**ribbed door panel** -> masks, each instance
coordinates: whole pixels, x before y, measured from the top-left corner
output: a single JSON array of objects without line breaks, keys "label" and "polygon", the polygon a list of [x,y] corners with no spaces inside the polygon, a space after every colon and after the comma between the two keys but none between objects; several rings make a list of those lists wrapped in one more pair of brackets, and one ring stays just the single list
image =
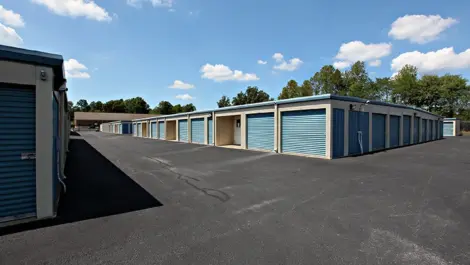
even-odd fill
[{"label": "ribbed door panel", "polygon": [[281,130],[281,151],[284,153],[294,153],[310,155],[326,156],[326,112],[324,108],[319,110],[291,111],[282,113]]},{"label": "ribbed door panel", "polygon": [[137,135],[138,137],[142,137],[142,125],[143,124],[139,123],[137,125]]},{"label": "ribbed door panel", "polygon": [[409,145],[411,140],[411,116],[404,115],[403,118],[403,145]]},{"label": "ribbed door panel", "polygon": [[432,139],[432,133],[433,129],[432,124],[433,126],[432,121],[433,120],[428,120],[428,122],[427,129],[428,127],[427,134],[427,141],[431,141]]},{"label": "ribbed door panel", "polygon": [[155,122],[151,122],[151,138],[157,138],[157,123]]},{"label": "ribbed door panel", "polygon": [[422,119],[422,128],[421,135],[422,139],[421,142],[425,142],[426,141],[427,133],[427,121],[426,119]]},{"label": "ribbed door panel", "polygon": [[35,99],[36,97],[34,89],[20,88],[10,88],[0,87],[0,222],[36,216],[36,163],[35,159],[22,159],[22,155],[27,153],[36,154],[36,134],[35,129],[36,112]]},{"label": "ribbed door panel", "polygon": [[163,121],[161,122],[159,122],[159,139],[165,139],[165,125]]},{"label": "ribbed door panel", "polygon": [[205,137],[204,136],[204,118],[200,118],[196,119],[191,119],[191,142],[194,143],[204,144]]},{"label": "ribbed door panel", "polygon": [[261,150],[274,151],[274,113],[263,113],[261,114],[255,114],[247,115],[247,149],[257,149]]},{"label": "ribbed door panel", "polygon": [[137,124],[133,124],[133,135],[136,136],[137,136]]},{"label": "ribbed door panel", "polygon": [[385,130],[386,116],[382,114],[373,113],[372,116],[372,150],[375,151],[385,149]]},{"label": "ribbed door panel", "polygon": [[433,137],[433,140],[437,140],[438,138],[438,121],[436,120],[432,122],[434,123]]},{"label": "ribbed door panel", "polygon": [[443,136],[454,136],[454,129],[453,122],[444,122],[443,127]]},{"label": "ribbed door panel", "polygon": [[188,125],[187,120],[179,120],[178,123],[178,127],[179,141],[182,142],[187,142],[188,140]]},{"label": "ribbed door panel", "polygon": [[434,126],[434,122],[433,120],[429,120],[430,126],[430,130],[429,134],[430,134],[429,140],[434,140],[434,129],[435,131]]},{"label": "ribbed door panel", "polygon": [[390,137],[390,148],[398,147],[400,144],[400,116],[391,115],[390,118],[390,124],[389,129],[390,129],[389,133]]},{"label": "ribbed door panel", "polygon": [[213,140],[213,120],[214,119],[210,118],[208,120],[208,144],[211,145],[214,143]]},{"label": "ribbed door panel", "polygon": [[419,137],[420,133],[419,126],[419,122],[420,122],[418,117],[415,117],[414,120],[414,127],[413,131],[414,139],[413,143],[416,144],[419,142]]},{"label": "ribbed door panel", "polygon": [[333,109],[333,158],[337,158],[345,156],[344,155],[344,118],[345,112],[344,114],[344,109],[335,109],[337,108]]},{"label": "ribbed door panel", "polygon": [[356,155],[361,154],[361,148],[364,154],[365,153],[369,152],[369,112],[349,111],[349,150],[348,155]]}]

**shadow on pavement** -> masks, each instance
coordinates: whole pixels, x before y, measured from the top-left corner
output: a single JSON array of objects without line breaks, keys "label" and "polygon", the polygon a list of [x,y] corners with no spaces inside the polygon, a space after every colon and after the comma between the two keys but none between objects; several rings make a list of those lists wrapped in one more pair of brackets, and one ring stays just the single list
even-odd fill
[{"label": "shadow on pavement", "polygon": [[69,151],[65,170],[67,191],[62,197],[58,211],[58,215],[55,219],[45,220],[3,228],[0,228],[0,235],[15,233],[45,227],[80,221],[130,212],[156,207],[162,206],[162,204],[117,167],[102,155],[84,140],[79,139],[70,139]]}]

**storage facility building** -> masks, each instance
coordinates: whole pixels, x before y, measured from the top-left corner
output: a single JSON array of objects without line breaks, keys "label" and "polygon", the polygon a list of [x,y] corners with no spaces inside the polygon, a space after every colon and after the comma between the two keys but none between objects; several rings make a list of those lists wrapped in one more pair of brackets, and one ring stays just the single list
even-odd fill
[{"label": "storage facility building", "polygon": [[132,121],[117,121],[113,122],[100,124],[100,131],[105,132],[117,134],[132,134]]},{"label": "storage facility building", "polygon": [[258,150],[330,159],[367,153],[440,139],[442,138],[443,121],[441,117],[414,107],[327,94],[315,96],[228,107],[205,111],[200,111],[133,120],[134,136],[174,141],[222,146],[243,149]]},{"label": "storage facility building", "polygon": [[55,217],[61,192],[63,187],[64,171],[70,128],[67,98],[62,56],[0,45],[0,227],[17,223]]},{"label": "storage facility building", "polygon": [[455,118],[444,118],[443,131],[443,136],[447,136],[445,137],[452,136],[458,136],[462,135],[460,123],[460,120]]}]

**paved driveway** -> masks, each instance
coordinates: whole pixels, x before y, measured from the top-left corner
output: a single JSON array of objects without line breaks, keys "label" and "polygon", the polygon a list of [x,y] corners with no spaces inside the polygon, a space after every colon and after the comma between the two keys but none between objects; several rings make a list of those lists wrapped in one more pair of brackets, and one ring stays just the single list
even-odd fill
[{"label": "paved driveway", "polygon": [[58,220],[7,229],[0,239],[0,264],[274,264],[470,264],[470,138],[460,137],[359,157],[329,161],[292,156],[211,147],[90,132],[71,141],[71,151],[66,169],[68,192],[62,203]]}]

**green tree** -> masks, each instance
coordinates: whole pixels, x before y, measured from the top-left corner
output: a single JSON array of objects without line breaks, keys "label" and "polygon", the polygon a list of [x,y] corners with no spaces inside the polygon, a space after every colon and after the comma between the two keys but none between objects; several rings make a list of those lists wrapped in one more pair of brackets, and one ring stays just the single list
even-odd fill
[{"label": "green tree", "polygon": [[393,88],[391,80],[387,77],[383,78],[376,78],[375,85],[377,89],[378,95],[378,99],[382,101],[389,102],[394,102],[392,95],[393,95]]},{"label": "green tree", "polygon": [[173,105],[171,113],[172,112],[174,114],[183,112],[183,107],[179,104],[175,105]]},{"label": "green tree", "polygon": [[413,100],[416,106],[427,109],[427,110],[432,112],[441,109],[442,100],[443,92],[442,81],[440,77],[436,75],[426,75],[421,77],[418,81],[418,91],[417,89]]},{"label": "green tree", "polygon": [[125,103],[123,99],[118,99],[120,100],[111,100],[105,103],[103,107],[103,111],[105,112],[116,113],[126,113],[126,108]]},{"label": "green tree", "polygon": [[370,99],[380,99],[380,93],[379,93],[376,85],[369,77],[365,67],[365,63],[361,61],[358,61],[352,65],[350,70],[346,71],[344,74],[344,81],[348,89],[347,95],[349,96]]},{"label": "green tree", "polygon": [[228,96],[223,95],[219,101],[217,103],[218,107],[221,108],[231,106],[230,100]]},{"label": "green tree", "polygon": [[191,103],[190,103],[188,104],[187,104],[182,107],[184,113],[185,112],[192,112],[196,111],[196,107]]},{"label": "green tree", "polygon": [[243,91],[242,91],[237,94],[237,96],[232,99],[232,105],[240,105],[249,104],[268,101],[273,100],[267,93],[262,90],[259,90],[258,87],[254,86],[249,86],[244,93]]},{"label": "green tree", "polygon": [[124,101],[126,112],[127,113],[132,113],[145,114],[149,113],[150,108],[146,101],[143,98],[139,97],[134,97],[136,98],[131,98]]},{"label": "green tree", "polygon": [[470,86],[467,85],[467,80],[463,78],[459,75],[454,75],[446,74],[440,78],[441,80],[442,101],[440,105],[440,112],[442,116],[449,117],[456,117],[460,112],[464,113],[467,109],[468,111],[470,96]]},{"label": "green tree", "polygon": [[155,114],[159,114],[164,115],[173,114],[173,106],[170,102],[166,101],[161,101],[157,107],[155,108],[154,109]]},{"label": "green tree", "polygon": [[88,111],[93,112],[102,112],[103,110],[103,103],[100,101],[94,101],[90,102],[89,106],[90,110]]},{"label": "green tree", "polygon": [[326,65],[321,68],[319,72],[316,72],[312,78],[310,78],[310,82],[312,87],[312,94],[318,95],[321,94],[327,94],[346,95],[347,93],[342,74],[338,69],[336,69],[331,65]]},{"label": "green tree", "polygon": [[76,104],[77,108],[78,106],[79,111],[84,112],[88,112],[90,109],[90,107],[87,101],[88,100],[82,99],[80,99]]},{"label": "green tree", "polygon": [[418,71],[416,67],[409,65],[405,65],[396,75],[393,79],[392,85],[393,87],[393,96],[392,96],[395,100],[395,102],[409,105],[413,105],[419,107],[420,103],[418,98],[419,94],[418,81]]}]

